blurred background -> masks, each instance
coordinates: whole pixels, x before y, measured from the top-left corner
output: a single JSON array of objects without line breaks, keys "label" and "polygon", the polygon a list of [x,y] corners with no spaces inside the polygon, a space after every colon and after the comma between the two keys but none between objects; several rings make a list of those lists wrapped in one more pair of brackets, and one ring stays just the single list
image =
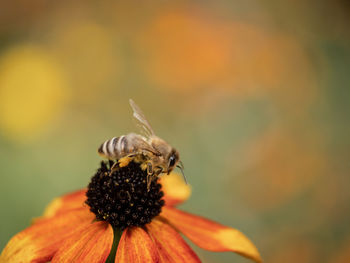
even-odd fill
[{"label": "blurred background", "polygon": [[[1,209],[0,250],[14,234],[28,226],[32,218],[40,215],[50,199],[86,186],[101,160],[95,150],[106,139],[136,130],[127,100],[132,97],[143,110],[157,133],[177,148],[185,165],[187,177],[193,188],[193,196],[182,208],[239,229],[255,243],[266,262],[330,262],[341,263],[350,262],[349,168],[350,164],[349,83],[350,53],[349,16],[350,6],[347,1],[262,1],[136,1],[72,1],[0,1],[0,203]],[[193,247],[204,262],[249,262],[233,253],[212,253]]]}]

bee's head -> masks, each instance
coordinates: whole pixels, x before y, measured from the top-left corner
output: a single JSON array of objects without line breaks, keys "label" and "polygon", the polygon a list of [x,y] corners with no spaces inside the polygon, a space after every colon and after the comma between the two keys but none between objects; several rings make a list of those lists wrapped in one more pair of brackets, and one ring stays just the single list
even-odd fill
[{"label": "bee's head", "polygon": [[179,154],[177,150],[173,148],[169,154],[167,158],[168,164],[167,170],[167,174],[171,174],[170,173],[175,167],[179,161]]}]

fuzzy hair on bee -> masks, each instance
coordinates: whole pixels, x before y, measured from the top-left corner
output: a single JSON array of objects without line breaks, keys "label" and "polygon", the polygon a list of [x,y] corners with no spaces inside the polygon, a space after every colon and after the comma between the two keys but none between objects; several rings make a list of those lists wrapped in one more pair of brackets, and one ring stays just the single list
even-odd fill
[{"label": "fuzzy hair on bee", "polygon": [[140,163],[140,167],[144,170],[147,170],[147,183],[148,189],[152,180],[152,179],[164,173],[170,174],[176,166],[180,169],[186,184],[187,180],[183,172],[183,165],[180,159],[179,152],[162,138],[156,136],[150,124],[141,110],[134,101],[130,99],[129,101],[133,112],[133,116],[137,121],[145,135],[145,136],[135,133],[131,133],[117,137],[114,137],[102,143],[98,149],[98,154],[104,158],[115,161],[115,163],[111,169],[111,174],[120,167],[127,166],[130,161]]}]

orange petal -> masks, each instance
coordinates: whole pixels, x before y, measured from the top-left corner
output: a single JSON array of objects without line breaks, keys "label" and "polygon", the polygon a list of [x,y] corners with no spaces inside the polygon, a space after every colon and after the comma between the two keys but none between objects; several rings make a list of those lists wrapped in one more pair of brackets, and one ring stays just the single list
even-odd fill
[{"label": "orange petal", "polygon": [[162,189],[165,194],[164,198],[166,205],[173,206],[181,203],[185,201],[190,197],[191,193],[191,189],[190,185],[186,184],[183,179],[181,175],[174,173],[169,174],[171,175],[165,175],[160,178],[160,182],[162,185]]},{"label": "orange petal", "polygon": [[67,239],[54,256],[51,262],[54,263],[58,262],[61,263],[79,262],[100,263],[104,263],[108,257],[112,246],[113,240],[113,231],[111,227],[108,223],[104,222],[95,222],[76,231]]},{"label": "orange petal", "polygon": [[148,262],[150,263],[155,262],[159,262],[159,257],[157,249],[155,245],[150,237],[142,228],[138,227],[132,227],[134,228],[129,228],[124,231],[120,240],[117,251],[116,256],[115,263],[139,263]]},{"label": "orange petal", "polygon": [[56,198],[52,201],[50,203],[46,208],[43,214],[43,217],[50,217],[58,214],[62,212],[68,211],[73,209],[85,207],[86,206],[84,202],[85,202],[86,198],[85,194],[87,190],[86,189],[83,189],[70,193],[58,198]]},{"label": "orange petal", "polygon": [[50,261],[55,252],[61,247],[65,239],[66,239],[80,227],[83,227],[91,223],[95,217],[87,208],[81,208],[61,213],[57,216],[46,219],[40,219],[33,225],[14,236],[8,243],[2,252],[0,258],[0,262],[45,262]]},{"label": "orange petal", "polygon": [[257,249],[253,243],[243,234],[238,230],[225,226],[204,218],[184,212],[172,207],[168,207],[164,206],[162,210],[161,216],[167,219],[171,225],[180,231],[198,246],[204,249],[212,251],[232,251],[258,262],[262,262],[261,258]]},{"label": "orange petal", "polygon": [[172,227],[166,223],[159,220],[154,220],[146,226],[148,232],[151,237],[155,243],[157,247],[160,258],[160,262],[175,262],[173,263],[182,262],[201,262],[197,255],[194,252],[186,243],[177,231]]}]

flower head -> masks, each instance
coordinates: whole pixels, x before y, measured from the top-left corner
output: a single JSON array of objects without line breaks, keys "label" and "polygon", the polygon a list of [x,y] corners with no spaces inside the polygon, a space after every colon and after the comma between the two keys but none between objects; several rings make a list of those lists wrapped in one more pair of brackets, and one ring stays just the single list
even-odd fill
[{"label": "flower head", "polygon": [[96,220],[105,220],[113,227],[122,230],[128,227],[137,226],[142,226],[151,221],[155,216],[160,215],[161,209],[165,202],[161,199],[164,195],[161,190],[161,185],[155,181],[151,181],[150,189],[145,188],[146,184],[146,180],[145,171],[141,170],[138,163],[132,162],[127,166],[120,169],[109,176],[110,168],[114,163],[110,162],[109,167],[106,163],[102,162],[101,167],[91,181],[88,187],[86,204],[90,206],[90,211],[96,214]]},{"label": "flower head", "polygon": [[232,251],[252,259],[257,262],[261,262],[260,254],[250,240],[237,230],[189,213],[178,210],[175,206],[188,198],[190,194],[190,188],[182,182],[178,175],[173,174],[153,181],[148,191],[145,172],[141,169],[139,165],[133,162],[110,174],[110,168],[113,162],[102,162],[97,172],[92,178],[88,188],[55,199],[46,209],[43,216],[35,220],[31,226],[14,236],[5,247],[0,257],[0,262],[114,262],[201,262],[198,257],[180,235],[182,233],[201,248],[212,251]]}]

